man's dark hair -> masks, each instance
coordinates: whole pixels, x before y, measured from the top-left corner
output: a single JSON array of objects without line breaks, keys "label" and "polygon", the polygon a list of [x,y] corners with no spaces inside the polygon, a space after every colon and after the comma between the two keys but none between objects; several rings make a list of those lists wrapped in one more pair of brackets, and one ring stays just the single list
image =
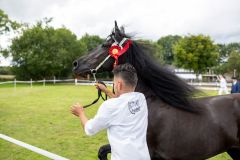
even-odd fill
[{"label": "man's dark hair", "polygon": [[130,64],[128,63],[124,64],[118,65],[113,69],[113,72],[114,76],[118,76],[122,78],[126,85],[130,87],[136,87],[138,80],[136,69]]}]

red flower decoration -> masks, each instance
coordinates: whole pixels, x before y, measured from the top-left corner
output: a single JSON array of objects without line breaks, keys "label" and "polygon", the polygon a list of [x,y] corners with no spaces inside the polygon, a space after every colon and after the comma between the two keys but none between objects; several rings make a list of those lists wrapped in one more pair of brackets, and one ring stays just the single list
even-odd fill
[{"label": "red flower decoration", "polygon": [[129,48],[129,47],[132,42],[133,41],[129,40],[128,41],[124,47],[122,49],[121,47],[117,45],[113,45],[113,46],[109,48],[109,54],[115,59],[114,68],[117,64],[118,66],[118,60],[119,56],[120,56],[126,52]]},{"label": "red flower decoration", "polygon": [[115,45],[113,46],[109,49],[109,53],[114,59],[118,59],[118,58],[120,55],[119,54],[121,50],[121,48],[119,46]]}]

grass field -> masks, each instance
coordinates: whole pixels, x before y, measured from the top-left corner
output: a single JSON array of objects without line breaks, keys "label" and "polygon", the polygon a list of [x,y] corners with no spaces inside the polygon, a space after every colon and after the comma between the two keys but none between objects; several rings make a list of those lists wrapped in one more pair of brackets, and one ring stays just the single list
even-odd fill
[{"label": "grass field", "polygon": [[[96,98],[96,92],[93,86],[53,85],[44,87],[40,85],[30,88],[29,85],[21,85],[14,89],[12,85],[2,85],[0,88],[0,133],[7,135],[14,138],[62,156],[74,160],[96,160],[98,148],[102,145],[107,143],[106,130],[90,138],[84,135],[82,128],[81,128],[79,120],[71,115],[69,111],[70,107],[73,103],[79,102],[86,105]],[[0,160],[42,160],[49,159],[6,141],[0,139]],[[91,117],[96,113],[97,109],[101,102],[85,110],[89,118]],[[210,159],[212,160],[230,160],[226,153],[220,155]],[[215,95],[217,92],[207,92],[208,95]]]}]

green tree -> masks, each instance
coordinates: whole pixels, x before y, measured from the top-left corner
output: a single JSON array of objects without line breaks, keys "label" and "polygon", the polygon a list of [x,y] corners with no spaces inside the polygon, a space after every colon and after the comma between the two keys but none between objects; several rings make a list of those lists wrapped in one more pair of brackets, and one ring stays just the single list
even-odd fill
[{"label": "green tree", "polygon": [[240,51],[240,43],[231,43],[229,44],[216,44],[218,45],[219,59],[219,63],[221,64],[227,61],[228,58],[233,51]]},{"label": "green tree", "polygon": [[54,28],[49,26],[47,22],[39,22],[31,28],[24,29],[22,35],[13,39],[12,44],[10,47],[10,54],[13,58],[13,70],[16,75],[17,79],[29,79],[31,78],[36,79],[51,78],[54,76],[61,77],[65,77],[72,73],[72,62],[85,51],[83,46],[79,42],[78,44],[77,38],[72,32],[65,28],[54,29]]},{"label": "green tree", "polygon": [[[9,19],[8,15],[4,13],[4,11],[0,9],[0,36],[4,34],[5,33],[12,31],[10,30],[15,30],[19,28],[21,25],[15,21],[14,21],[10,19]],[[5,57],[6,55],[7,50],[3,49],[2,48],[0,43],[0,53],[2,53]]]},{"label": "green tree", "polygon": [[12,30],[14,30],[20,27],[20,24],[15,21],[9,19],[8,15],[4,13],[4,11],[0,9],[0,35],[6,32],[8,32]]},{"label": "green tree", "polygon": [[218,54],[217,50],[217,46],[213,44],[213,41],[208,36],[198,35],[197,36],[191,35],[192,36],[187,36],[180,40],[179,41],[174,47],[175,63],[178,67],[181,67],[187,69],[193,70],[197,75],[206,71],[207,68],[214,66],[217,64],[219,52]]},{"label": "green tree", "polygon": [[138,40],[137,42],[142,45],[144,49],[150,50],[151,57],[152,55],[157,61],[158,62],[162,64],[163,64],[167,63],[164,60],[164,56],[162,50],[162,46],[160,45],[156,42],[148,40]]},{"label": "green tree", "polygon": [[98,46],[100,44],[102,44],[103,40],[103,38],[102,40],[99,36],[95,35],[92,35],[87,34],[83,35],[79,41],[80,44],[83,45],[86,51],[85,53],[86,53],[92,50]]},{"label": "green tree", "polygon": [[177,35],[167,35],[169,36],[161,37],[157,42],[157,44],[160,46],[158,47],[162,49],[159,51],[163,53],[160,54],[163,55],[163,61],[167,64],[172,64],[174,60],[174,56],[173,47],[182,37]]},{"label": "green tree", "polygon": [[231,73],[233,73],[235,69],[236,73],[236,76],[240,76],[240,51],[234,50],[236,51],[233,51],[231,52],[227,62],[226,65],[227,71]]}]

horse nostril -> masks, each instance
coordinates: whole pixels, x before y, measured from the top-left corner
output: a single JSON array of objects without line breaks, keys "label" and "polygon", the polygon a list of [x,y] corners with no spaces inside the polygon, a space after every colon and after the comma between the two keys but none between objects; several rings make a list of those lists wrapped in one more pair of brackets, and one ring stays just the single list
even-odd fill
[{"label": "horse nostril", "polygon": [[73,63],[74,68],[77,68],[78,67],[78,63],[79,62],[75,61]]}]

